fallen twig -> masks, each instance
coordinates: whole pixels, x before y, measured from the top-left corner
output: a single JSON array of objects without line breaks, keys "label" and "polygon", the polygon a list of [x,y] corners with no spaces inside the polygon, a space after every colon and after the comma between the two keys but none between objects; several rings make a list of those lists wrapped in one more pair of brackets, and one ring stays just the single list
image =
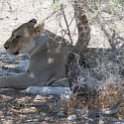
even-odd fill
[{"label": "fallen twig", "polygon": [[65,93],[69,93],[70,95],[71,92],[69,87],[58,87],[60,86],[56,87],[58,86],[54,87],[41,87],[35,86],[31,86],[26,89],[26,93],[33,94],[47,95],[60,95]]}]

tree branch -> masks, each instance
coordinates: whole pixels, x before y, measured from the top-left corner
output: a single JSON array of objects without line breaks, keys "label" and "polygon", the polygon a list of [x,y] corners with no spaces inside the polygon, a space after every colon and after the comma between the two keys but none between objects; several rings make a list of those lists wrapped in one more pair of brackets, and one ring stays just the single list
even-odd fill
[{"label": "tree branch", "polygon": [[72,45],[73,43],[73,42],[70,31],[68,22],[65,14],[63,4],[61,4],[61,8],[62,14],[64,18],[67,29],[67,32],[69,33],[67,33],[71,42]]}]

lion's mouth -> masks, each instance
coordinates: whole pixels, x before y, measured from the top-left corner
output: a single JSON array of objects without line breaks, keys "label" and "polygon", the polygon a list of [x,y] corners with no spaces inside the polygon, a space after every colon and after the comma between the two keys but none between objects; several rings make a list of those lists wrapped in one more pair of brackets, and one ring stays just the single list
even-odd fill
[{"label": "lion's mouth", "polygon": [[20,53],[17,51],[12,54],[17,55]]}]

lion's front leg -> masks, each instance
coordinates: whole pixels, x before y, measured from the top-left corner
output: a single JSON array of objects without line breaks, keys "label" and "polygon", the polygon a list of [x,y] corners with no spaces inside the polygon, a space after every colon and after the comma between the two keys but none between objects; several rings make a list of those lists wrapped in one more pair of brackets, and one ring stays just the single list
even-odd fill
[{"label": "lion's front leg", "polygon": [[31,75],[27,74],[29,73],[23,73],[25,74],[21,74],[10,76],[1,76],[0,79],[0,87],[2,88],[6,87],[21,88],[26,88],[30,86],[36,86],[40,85],[40,81],[38,81],[38,80],[35,76]]}]

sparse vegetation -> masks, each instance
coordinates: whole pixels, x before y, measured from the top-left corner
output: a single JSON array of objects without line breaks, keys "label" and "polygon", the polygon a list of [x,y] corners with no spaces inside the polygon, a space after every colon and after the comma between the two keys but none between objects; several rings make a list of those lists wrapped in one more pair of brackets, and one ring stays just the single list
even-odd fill
[{"label": "sparse vegetation", "polygon": [[[74,49],[67,61],[68,61],[66,67],[67,71],[66,75],[70,84],[70,87],[73,93],[71,98],[65,98],[63,101],[62,96],[46,96],[44,97],[40,96],[40,100],[36,101],[36,96],[30,96],[24,93],[24,91],[20,91],[9,89],[1,89],[0,94],[1,103],[0,106],[0,111],[2,116],[0,118],[1,123],[16,123],[19,119],[19,123],[35,123],[39,122],[48,123],[68,123],[67,118],[68,116],[73,114],[77,116],[77,123],[113,123],[117,122],[120,123],[124,123],[124,60],[124,1],[122,0],[53,0],[50,5],[46,9],[50,10],[47,17],[38,18],[42,23],[42,19],[45,23],[54,22],[50,20],[55,20],[56,24],[52,24],[56,26],[58,22],[60,35],[68,39],[69,43],[73,46],[75,44],[79,47],[80,45],[80,49]],[[8,57],[5,61],[6,53],[1,50],[1,75],[7,75],[13,72],[17,69],[22,71],[19,67],[14,65],[19,65],[19,61],[12,63]],[[0,0],[0,6],[9,6],[8,11],[13,10],[10,1],[6,0],[7,1]],[[1,7],[0,12],[4,14],[4,8]],[[0,22],[4,21],[4,15],[2,18],[0,15]],[[83,27],[83,23],[88,23],[87,27]],[[87,15],[88,19],[84,20],[84,15]],[[74,35],[76,35],[77,43],[74,43],[75,41]],[[92,28],[90,33],[89,24]],[[7,94],[12,91],[13,94]],[[69,11],[70,7],[73,11]],[[109,45],[105,45],[107,41]],[[20,100],[24,101],[21,104]],[[15,4],[18,2],[15,0]],[[83,42],[83,45],[79,44]],[[44,116],[42,112],[46,114]],[[60,119],[63,122],[59,122]],[[46,0],[42,0],[43,2]],[[88,28],[85,30],[83,29]],[[43,107],[45,110],[44,112]]]}]

